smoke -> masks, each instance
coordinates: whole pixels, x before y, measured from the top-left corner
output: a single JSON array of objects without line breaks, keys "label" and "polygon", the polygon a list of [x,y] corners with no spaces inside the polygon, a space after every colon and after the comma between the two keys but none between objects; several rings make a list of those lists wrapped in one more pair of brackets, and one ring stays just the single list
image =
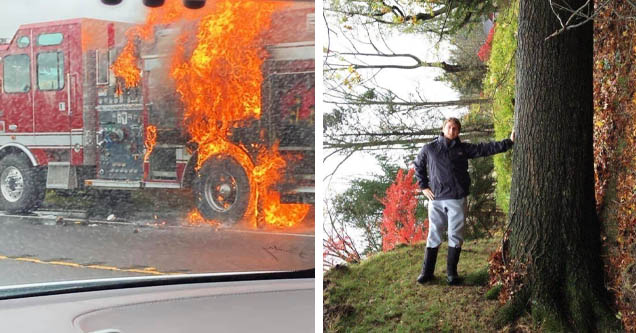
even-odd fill
[{"label": "smoke", "polygon": [[98,0],[66,0],[62,1],[40,0],[23,0],[19,1],[11,0],[0,0],[0,6],[2,9],[0,12],[0,38],[6,38],[10,40],[16,32],[19,26],[24,24],[44,22],[67,19],[82,18],[93,18],[129,22],[141,22],[145,16],[147,10],[140,0],[124,0],[120,5],[114,6],[108,6],[103,4]]}]

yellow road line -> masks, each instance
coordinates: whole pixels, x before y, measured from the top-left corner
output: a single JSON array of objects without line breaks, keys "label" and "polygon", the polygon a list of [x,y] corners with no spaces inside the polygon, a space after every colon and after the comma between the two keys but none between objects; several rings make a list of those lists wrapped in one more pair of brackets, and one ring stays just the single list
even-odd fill
[{"label": "yellow road line", "polygon": [[0,255],[0,260],[9,260],[27,262],[31,263],[51,265],[55,265],[79,268],[86,268],[93,269],[114,271],[121,272],[126,272],[147,274],[154,275],[163,275],[176,274],[178,273],[163,272],[157,271],[156,267],[147,267],[142,269],[124,268],[119,268],[114,266],[98,265],[85,265],[72,262],[60,261],[44,261],[38,258],[24,257],[11,258],[7,256]]},{"label": "yellow road line", "polygon": [[81,265],[76,263],[59,261],[51,261],[47,262],[41,262],[44,263],[54,265],[60,265],[67,266],[76,267],[80,268],[84,266]]}]

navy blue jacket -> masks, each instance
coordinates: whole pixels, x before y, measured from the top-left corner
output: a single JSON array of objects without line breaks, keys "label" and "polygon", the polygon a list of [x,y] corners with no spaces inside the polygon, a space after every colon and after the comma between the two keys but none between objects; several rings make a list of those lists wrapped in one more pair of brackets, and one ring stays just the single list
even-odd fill
[{"label": "navy blue jacket", "polygon": [[449,141],[442,134],[433,141],[425,145],[420,151],[415,161],[415,175],[421,189],[430,188],[434,194],[435,200],[454,199],[460,199],[468,195],[471,182],[468,171],[468,159],[488,156],[506,151],[512,147],[513,143],[509,138],[501,141],[475,144],[461,142],[459,138]]}]

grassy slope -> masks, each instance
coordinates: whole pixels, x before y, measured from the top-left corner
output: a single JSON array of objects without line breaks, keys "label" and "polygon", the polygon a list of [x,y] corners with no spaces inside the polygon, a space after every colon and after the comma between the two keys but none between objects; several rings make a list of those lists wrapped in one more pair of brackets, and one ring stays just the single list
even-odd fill
[{"label": "grassy slope", "polygon": [[485,299],[488,288],[487,260],[490,254],[497,245],[497,240],[479,240],[465,243],[463,249],[458,267],[459,275],[466,278],[463,286],[448,286],[445,279],[446,263],[446,242],[441,246],[435,273],[437,280],[423,287],[414,281],[420,270],[426,243],[421,243],[414,246],[402,246],[393,251],[376,255],[361,263],[333,269],[326,273],[324,280],[324,322],[325,332],[367,332],[372,331],[395,332],[420,332],[424,331],[447,332],[481,332],[496,331],[492,326],[492,320],[498,307],[498,301]]}]

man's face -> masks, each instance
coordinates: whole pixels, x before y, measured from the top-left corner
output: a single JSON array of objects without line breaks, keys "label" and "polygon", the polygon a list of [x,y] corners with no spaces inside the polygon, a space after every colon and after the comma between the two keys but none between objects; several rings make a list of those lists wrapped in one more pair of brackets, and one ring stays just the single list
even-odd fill
[{"label": "man's face", "polygon": [[454,122],[450,121],[444,125],[443,130],[444,137],[449,140],[453,140],[459,136],[459,131],[460,133],[459,127]]}]

